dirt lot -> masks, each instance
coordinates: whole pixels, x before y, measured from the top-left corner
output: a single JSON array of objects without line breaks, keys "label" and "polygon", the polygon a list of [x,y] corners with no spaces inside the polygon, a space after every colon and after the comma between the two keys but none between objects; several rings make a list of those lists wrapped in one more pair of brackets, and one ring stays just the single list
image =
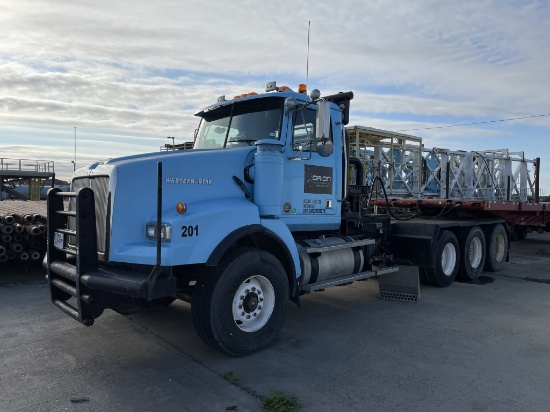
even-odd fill
[{"label": "dirt lot", "polygon": [[64,315],[50,303],[42,270],[36,267],[26,274],[17,273],[15,268],[0,267],[0,410],[151,411],[213,411],[236,407],[240,411],[259,411],[262,397],[278,390],[297,398],[305,411],[340,411],[345,410],[394,411],[540,411],[550,409],[550,234],[530,234],[526,241],[513,243],[510,263],[498,275],[485,273],[477,283],[455,283],[445,290],[422,285],[419,303],[386,301],[377,298],[377,280],[371,280],[304,296],[301,310],[291,304],[285,326],[275,344],[262,352],[243,358],[231,358],[205,347],[193,330],[189,304],[178,302],[165,309],[137,313],[127,317],[108,311],[89,329]]}]

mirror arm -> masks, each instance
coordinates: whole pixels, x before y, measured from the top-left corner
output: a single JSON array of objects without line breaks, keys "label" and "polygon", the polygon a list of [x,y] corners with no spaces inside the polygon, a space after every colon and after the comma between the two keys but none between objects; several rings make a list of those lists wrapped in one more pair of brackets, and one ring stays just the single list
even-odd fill
[{"label": "mirror arm", "polygon": [[[307,142],[307,146],[303,148],[295,155],[286,159],[290,160],[310,160],[312,155],[312,151],[313,143],[315,143],[315,140],[308,140]],[[306,148],[307,147],[309,147],[309,157],[307,158],[298,158],[298,157]]]}]

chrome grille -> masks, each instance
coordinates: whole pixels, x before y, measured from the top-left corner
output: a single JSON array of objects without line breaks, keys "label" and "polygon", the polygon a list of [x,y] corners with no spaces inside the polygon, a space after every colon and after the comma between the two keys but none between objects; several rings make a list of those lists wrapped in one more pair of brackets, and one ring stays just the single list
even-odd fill
[{"label": "chrome grille", "polygon": [[[71,186],[71,191],[75,192],[82,188],[88,187],[94,191],[96,223],[97,243],[98,256],[100,260],[107,260],[109,226],[110,212],[109,176],[87,176],[87,177],[77,178],[72,181]],[[69,229],[76,230],[76,223],[75,218],[69,218]],[[76,210],[75,198],[71,198],[69,205],[69,210]],[[76,240],[72,236],[68,244],[74,244]]]}]

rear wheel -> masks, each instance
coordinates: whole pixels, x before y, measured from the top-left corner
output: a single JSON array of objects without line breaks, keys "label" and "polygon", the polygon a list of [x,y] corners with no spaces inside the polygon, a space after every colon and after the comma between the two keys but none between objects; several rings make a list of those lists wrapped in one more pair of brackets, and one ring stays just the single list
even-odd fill
[{"label": "rear wheel", "polygon": [[473,226],[462,230],[459,234],[460,258],[460,264],[458,272],[458,276],[462,279],[467,280],[477,279],[483,270],[486,257],[486,243],[484,234],[479,226]]},{"label": "rear wheel", "polygon": [[192,311],[194,326],[202,340],[211,347],[233,356],[242,356],[259,350],[269,345],[277,336],[285,320],[288,307],[289,287],[285,272],[280,262],[272,255],[262,250],[240,247],[228,253],[213,272],[202,277],[195,286],[193,294]]},{"label": "rear wheel", "polygon": [[497,272],[503,269],[508,251],[508,238],[506,230],[502,224],[498,224],[489,227],[485,230],[486,246],[486,258],[484,268],[486,271]]},{"label": "rear wheel", "polygon": [[514,226],[512,240],[519,241],[525,240],[527,236],[527,229],[523,227],[516,226],[515,228]]},{"label": "rear wheel", "polygon": [[444,230],[440,232],[435,248],[433,259],[433,268],[425,268],[425,273],[427,280],[435,286],[442,287],[447,287],[453,282],[457,274],[459,263],[459,245],[456,236],[451,232],[447,230]]}]

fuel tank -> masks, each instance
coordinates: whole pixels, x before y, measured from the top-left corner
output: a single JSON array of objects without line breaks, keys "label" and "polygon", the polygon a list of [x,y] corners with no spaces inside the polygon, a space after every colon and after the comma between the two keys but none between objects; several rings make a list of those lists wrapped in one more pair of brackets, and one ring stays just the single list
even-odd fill
[{"label": "fuel tank", "polygon": [[[332,237],[301,240],[297,242],[302,272],[303,276],[301,284],[306,285],[330,279],[362,272],[364,266],[365,260],[363,248],[347,246],[348,243],[357,242],[354,239],[342,236],[336,236]],[[318,252],[308,253],[308,249],[320,250]]]}]

